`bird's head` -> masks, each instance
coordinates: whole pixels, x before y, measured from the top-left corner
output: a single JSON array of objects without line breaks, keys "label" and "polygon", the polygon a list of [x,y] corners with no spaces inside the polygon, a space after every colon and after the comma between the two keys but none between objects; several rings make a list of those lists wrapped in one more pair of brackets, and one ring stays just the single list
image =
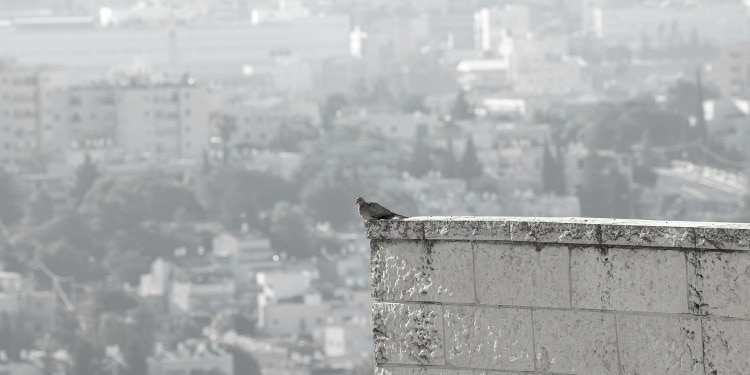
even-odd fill
[{"label": "bird's head", "polygon": [[361,197],[358,197],[356,200],[355,204],[358,205],[365,203],[367,202]]}]

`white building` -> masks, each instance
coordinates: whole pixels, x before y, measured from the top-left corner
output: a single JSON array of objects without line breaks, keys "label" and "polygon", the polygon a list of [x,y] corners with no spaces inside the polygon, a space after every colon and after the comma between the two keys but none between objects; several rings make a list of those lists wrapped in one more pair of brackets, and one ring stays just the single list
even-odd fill
[{"label": "white building", "polygon": [[313,280],[319,279],[316,271],[312,270],[298,270],[292,271],[278,270],[276,271],[259,272],[256,276],[256,282],[262,289],[264,294],[268,299],[277,300],[287,299],[301,296],[309,291]]},{"label": "white building", "polygon": [[170,307],[176,312],[186,314],[209,314],[214,313],[224,308],[232,307],[235,303],[236,285],[234,280],[223,277],[217,277],[201,276],[202,280],[176,280],[172,283],[171,292],[171,303]]},{"label": "white building", "polygon": [[372,324],[367,320],[363,320],[358,322],[352,322],[344,324],[326,326],[323,331],[323,345],[326,356],[333,357],[356,354],[361,355],[371,353],[372,349]]},{"label": "white building", "polygon": [[523,4],[509,4],[502,6],[496,6],[489,8],[483,8],[476,12],[474,23],[476,48],[481,51],[488,52],[495,52],[504,38],[509,37],[521,37],[526,35],[530,30],[530,25],[531,21],[529,7]]},{"label": "white building", "polygon": [[500,91],[508,89],[512,86],[512,76],[510,60],[506,57],[501,58],[489,59],[480,59],[464,60],[458,63],[456,67],[457,79],[460,86],[465,90],[481,90]]},{"label": "white building", "polygon": [[517,93],[539,95],[543,94],[552,95],[557,95],[575,92],[584,92],[590,89],[585,76],[586,62],[579,57],[569,55],[569,48],[567,38],[547,36],[542,37],[534,36],[525,36],[513,39],[511,58],[513,82],[513,91]]},{"label": "white building", "polygon": [[331,304],[323,302],[319,293],[311,292],[296,298],[281,300],[270,299],[264,294],[258,295],[258,328],[264,333],[271,336],[285,336],[299,334],[311,334],[325,326],[331,311]]},{"label": "white building", "polygon": [[236,280],[243,282],[248,282],[252,280],[255,272],[277,268],[280,266],[279,257],[275,254],[271,248],[269,238],[255,234],[239,232],[240,233],[222,232],[213,238],[212,242],[213,254],[216,257],[223,263],[228,264]]},{"label": "white building", "polygon": [[154,356],[148,358],[148,375],[188,375],[200,372],[205,373],[229,375],[234,375],[232,354],[209,342],[198,340],[189,340],[178,344],[177,349],[173,351],[158,350]]},{"label": "white building", "polygon": [[65,146],[63,129],[55,126],[56,121],[52,103],[53,93],[66,89],[68,85],[68,77],[66,73],[57,69],[45,68],[29,68],[12,65],[0,59],[0,166],[13,167],[40,156],[60,156]]}]

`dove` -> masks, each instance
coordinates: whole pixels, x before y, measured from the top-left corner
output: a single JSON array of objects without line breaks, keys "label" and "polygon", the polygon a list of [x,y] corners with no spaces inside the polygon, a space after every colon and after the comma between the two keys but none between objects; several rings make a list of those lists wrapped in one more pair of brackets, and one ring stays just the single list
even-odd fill
[{"label": "dove", "polygon": [[358,197],[355,204],[357,205],[359,215],[365,220],[397,219],[404,219],[408,217],[393,212],[379,204],[375,202],[366,202],[362,197]]}]

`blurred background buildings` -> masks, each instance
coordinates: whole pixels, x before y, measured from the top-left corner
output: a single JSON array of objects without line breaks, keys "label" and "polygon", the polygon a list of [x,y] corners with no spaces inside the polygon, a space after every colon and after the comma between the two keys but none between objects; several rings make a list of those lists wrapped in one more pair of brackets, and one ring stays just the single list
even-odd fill
[{"label": "blurred background buildings", "polygon": [[414,0],[407,2],[376,0],[3,0],[0,9],[0,374],[363,374],[372,372],[368,247],[353,205],[356,196],[378,201],[405,215],[587,216],[676,220],[746,221],[750,133],[750,3],[739,0],[634,1],[630,0]]}]

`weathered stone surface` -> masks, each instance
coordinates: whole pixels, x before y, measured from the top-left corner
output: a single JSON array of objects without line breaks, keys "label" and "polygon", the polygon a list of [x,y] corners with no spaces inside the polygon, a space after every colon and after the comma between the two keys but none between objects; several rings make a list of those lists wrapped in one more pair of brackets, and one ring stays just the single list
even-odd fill
[{"label": "weathered stone surface", "polygon": [[[420,367],[416,368],[412,367],[387,367],[389,368],[376,367],[374,374],[377,375],[521,375],[523,374],[515,372],[495,371],[471,370],[461,370],[447,369]],[[532,373],[524,372],[524,375],[529,375],[540,374],[538,373]]]},{"label": "weathered stone surface", "polygon": [[614,315],[594,312],[551,310],[535,310],[533,314],[534,323],[536,370],[543,372],[574,374],[590,374],[605,375],[618,373],[615,321]]},{"label": "weathered stone surface", "polygon": [[443,310],[442,305],[386,303],[377,302],[373,306],[373,324],[374,356],[376,364],[384,364],[388,363],[401,364],[440,365],[445,363],[444,353],[443,322]]},{"label": "weathered stone surface", "polygon": [[718,319],[705,319],[703,322],[704,336],[704,345],[706,370],[706,374],[716,375],[725,374],[735,374],[750,375],[750,321],[734,321]]},{"label": "weathered stone surface", "polygon": [[424,367],[418,368],[390,367],[388,368],[376,367],[374,375],[478,375],[474,370],[455,370],[451,369],[429,368]]},{"label": "weathered stone surface", "polygon": [[378,300],[395,301],[407,301],[454,302],[471,303],[475,301],[474,290],[472,245],[468,242],[381,241],[377,242],[372,252],[372,284],[373,297]]},{"label": "weathered stone surface", "polygon": [[675,375],[703,374],[703,361],[701,329],[701,323],[699,318],[693,318],[657,316],[617,315],[618,342],[622,375],[656,374]]},{"label": "weathered stone surface", "polygon": [[552,245],[542,246],[502,243],[483,242],[475,244],[475,274],[477,298],[481,304],[496,305],[551,307],[570,307],[569,274],[567,270],[569,266],[569,251],[567,247]]},{"label": "weathered stone surface", "polygon": [[742,250],[750,250],[750,224],[728,223],[701,223],[700,227],[696,228],[696,247],[700,249]]},{"label": "weathered stone surface", "polygon": [[548,220],[536,220],[528,218],[510,221],[510,236],[512,241],[518,241],[538,243],[592,244],[593,245],[598,244],[598,240],[597,236],[598,226],[592,219],[576,218]]},{"label": "weathered stone surface", "polygon": [[648,247],[677,247],[692,248],[694,245],[694,231],[693,224],[680,222],[645,221],[641,220],[613,220],[609,223],[601,223],[602,240],[602,244],[609,245],[641,246]]},{"label": "weathered stone surface", "polygon": [[424,228],[425,238],[447,240],[453,239],[470,240],[505,240],[509,239],[509,223],[501,218],[494,218],[487,220],[489,218],[475,217],[442,217],[438,218],[432,218],[424,222]]},{"label": "weathered stone surface", "polygon": [[571,250],[572,306],[576,308],[673,313],[688,313],[687,299],[686,266],[683,252],[675,250],[662,250],[611,248],[603,250],[595,248],[579,248]]},{"label": "weathered stone surface", "polygon": [[690,309],[691,313],[698,315],[712,315],[750,319],[750,253],[742,252],[694,251],[688,254],[688,277]]},{"label": "weathered stone surface", "polygon": [[367,237],[370,239],[422,239],[424,234],[423,222],[411,218],[403,220],[369,220],[364,222]]},{"label": "weathered stone surface", "polygon": [[457,367],[508,370],[533,370],[533,354],[531,314],[531,310],[507,308],[479,308],[471,306],[444,306],[444,312],[446,356],[446,362]]}]

